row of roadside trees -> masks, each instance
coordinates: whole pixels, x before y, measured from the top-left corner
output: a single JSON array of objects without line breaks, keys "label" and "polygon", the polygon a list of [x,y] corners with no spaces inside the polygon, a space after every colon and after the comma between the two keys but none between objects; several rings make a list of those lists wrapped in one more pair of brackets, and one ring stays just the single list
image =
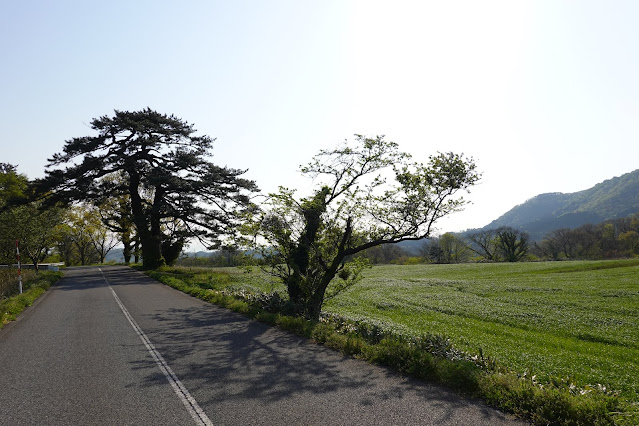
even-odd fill
[{"label": "row of roadside trees", "polygon": [[[313,178],[318,185],[307,197],[298,197],[294,190],[282,187],[276,193],[260,195],[254,182],[241,177],[245,170],[217,166],[211,162],[212,137],[196,135],[192,125],[174,116],[161,114],[147,108],[140,111],[115,111],[115,115],[96,118],[89,123],[94,135],[67,140],[62,151],[51,157],[44,178],[29,182],[26,189],[28,205],[42,214],[62,209],[67,213],[81,205],[99,213],[101,223],[116,235],[130,254],[133,237],[139,242],[143,267],[151,268],[174,263],[188,242],[196,238],[211,249],[223,245],[249,250],[268,267],[268,271],[280,278],[287,288],[290,312],[317,320],[324,300],[358,281],[365,263],[356,255],[378,246],[429,237],[438,219],[463,208],[466,202],[460,194],[467,191],[479,178],[474,160],[455,153],[441,153],[429,157],[425,163],[415,161],[396,144],[379,136],[372,138],[356,135],[354,143],[348,141],[334,149],[320,151],[300,172]],[[44,220],[52,230],[66,221],[57,217]],[[21,204],[11,200],[2,211],[17,212]],[[97,251],[109,245],[93,244]]]},{"label": "row of roadside trees", "polygon": [[[321,151],[300,171],[318,184],[309,196],[299,197],[294,190],[282,187],[275,193],[260,195],[256,183],[241,177],[245,170],[217,166],[211,162],[212,137],[196,135],[192,125],[174,116],[161,114],[147,108],[141,111],[115,111],[115,115],[96,118],[89,125],[96,134],[67,140],[62,151],[50,158],[45,178],[22,183],[24,196],[15,195],[9,187],[1,214],[16,214],[33,226],[41,223],[52,233],[67,229],[75,238],[64,243],[58,238],[59,254],[69,260],[63,247],[73,247],[81,262],[88,262],[81,245],[80,224],[90,224],[93,251],[102,261],[111,244],[109,235],[115,235],[124,247],[125,259],[129,259],[138,243],[144,268],[152,268],[176,262],[187,242],[197,239],[210,249],[225,246],[245,250],[259,258],[269,272],[281,279],[288,291],[290,312],[317,320],[323,301],[357,282],[367,264],[366,254],[384,256],[394,243],[432,238],[435,223],[443,217],[462,209],[466,202],[461,194],[468,191],[480,178],[473,159],[449,152],[430,156],[425,163],[416,162],[395,143],[378,136],[371,138],[359,135],[334,149]],[[526,256],[530,247],[527,235],[510,228],[501,228],[484,234],[471,235],[469,249],[488,260],[518,261]],[[436,261],[462,261],[463,254],[454,237],[443,235],[428,247],[427,255]],[[33,247],[34,258],[41,259],[46,247],[38,254],[36,244],[24,244]],[[32,209],[34,214],[20,213],[19,209]]]},{"label": "row of roadside trees", "polygon": [[29,179],[24,175],[18,173],[15,166],[8,164],[0,164],[0,264],[11,264],[16,262],[16,241],[19,246],[23,262],[27,261],[36,267],[44,261],[63,262],[67,265],[84,265],[94,263],[103,263],[107,255],[119,242],[119,238],[105,223],[101,215],[105,210],[86,204],[44,206],[43,201],[31,200],[29,196]]}]

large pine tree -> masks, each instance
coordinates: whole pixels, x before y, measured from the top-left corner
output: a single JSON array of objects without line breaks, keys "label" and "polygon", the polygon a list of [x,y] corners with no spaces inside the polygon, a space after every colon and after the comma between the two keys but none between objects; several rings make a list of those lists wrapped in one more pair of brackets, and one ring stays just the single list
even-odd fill
[{"label": "large pine tree", "polygon": [[[257,189],[255,182],[239,177],[246,171],[217,166],[208,160],[214,139],[207,136],[196,136],[192,125],[174,116],[161,114],[148,108],[141,111],[115,111],[114,117],[104,116],[92,120],[91,127],[98,135],[73,138],[66,142],[63,151],[50,158],[46,177],[38,182],[39,193],[54,201],[85,201],[100,205],[109,198],[125,195],[129,196],[131,213],[140,240],[144,267],[153,268],[174,261],[187,240],[196,237],[214,243],[222,235],[233,232],[238,216],[249,204],[249,194]],[[111,175],[124,178],[110,179]]]}]

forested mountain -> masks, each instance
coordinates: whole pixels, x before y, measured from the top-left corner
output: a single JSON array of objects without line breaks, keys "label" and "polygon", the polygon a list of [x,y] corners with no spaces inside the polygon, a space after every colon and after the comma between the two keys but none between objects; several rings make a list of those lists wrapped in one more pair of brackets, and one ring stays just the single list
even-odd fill
[{"label": "forested mountain", "polygon": [[632,172],[604,181],[587,190],[567,194],[561,193],[548,193],[539,195],[515,207],[482,229],[492,229],[504,226],[508,226],[528,232],[533,240],[539,240],[547,233],[555,229],[564,228],[574,228],[589,223],[595,224],[610,219],[625,217],[639,212],[639,169]]}]

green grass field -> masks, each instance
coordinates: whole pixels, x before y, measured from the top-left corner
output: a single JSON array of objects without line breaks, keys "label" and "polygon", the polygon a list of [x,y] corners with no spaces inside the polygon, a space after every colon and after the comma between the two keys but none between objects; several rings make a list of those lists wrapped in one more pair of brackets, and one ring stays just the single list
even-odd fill
[{"label": "green grass field", "polygon": [[[631,400],[639,400],[639,260],[440,265],[393,265],[377,266],[367,271],[364,280],[326,304],[325,311],[356,320],[365,320],[401,334],[416,335],[431,333],[447,336],[458,348],[474,353],[482,352],[517,372],[537,376],[541,382],[550,378],[569,378],[581,386],[602,384]],[[257,273],[246,274],[235,268],[222,268],[224,282],[214,285],[254,291],[283,290],[267,277]]]},{"label": "green grass field", "polygon": [[513,370],[537,375],[542,381],[550,376],[572,377],[580,386],[602,384],[619,391],[632,400],[638,400],[639,391],[639,261],[593,262],[389,266],[375,267],[367,274],[367,278],[348,292],[327,304],[326,310],[354,319],[367,318],[399,332],[408,334],[433,333],[448,336],[458,348],[476,353],[480,350]]}]

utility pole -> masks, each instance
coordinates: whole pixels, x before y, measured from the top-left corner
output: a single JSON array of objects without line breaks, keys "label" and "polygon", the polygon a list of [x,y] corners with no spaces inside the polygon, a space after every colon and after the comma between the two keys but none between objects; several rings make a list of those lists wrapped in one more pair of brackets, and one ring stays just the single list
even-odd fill
[{"label": "utility pole", "polygon": [[18,270],[18,274],[19,290],[19,294],[23,293],[22,281],[21,270],[20,256],[19,249],[19,240],[16,240],[16,251]]}]

